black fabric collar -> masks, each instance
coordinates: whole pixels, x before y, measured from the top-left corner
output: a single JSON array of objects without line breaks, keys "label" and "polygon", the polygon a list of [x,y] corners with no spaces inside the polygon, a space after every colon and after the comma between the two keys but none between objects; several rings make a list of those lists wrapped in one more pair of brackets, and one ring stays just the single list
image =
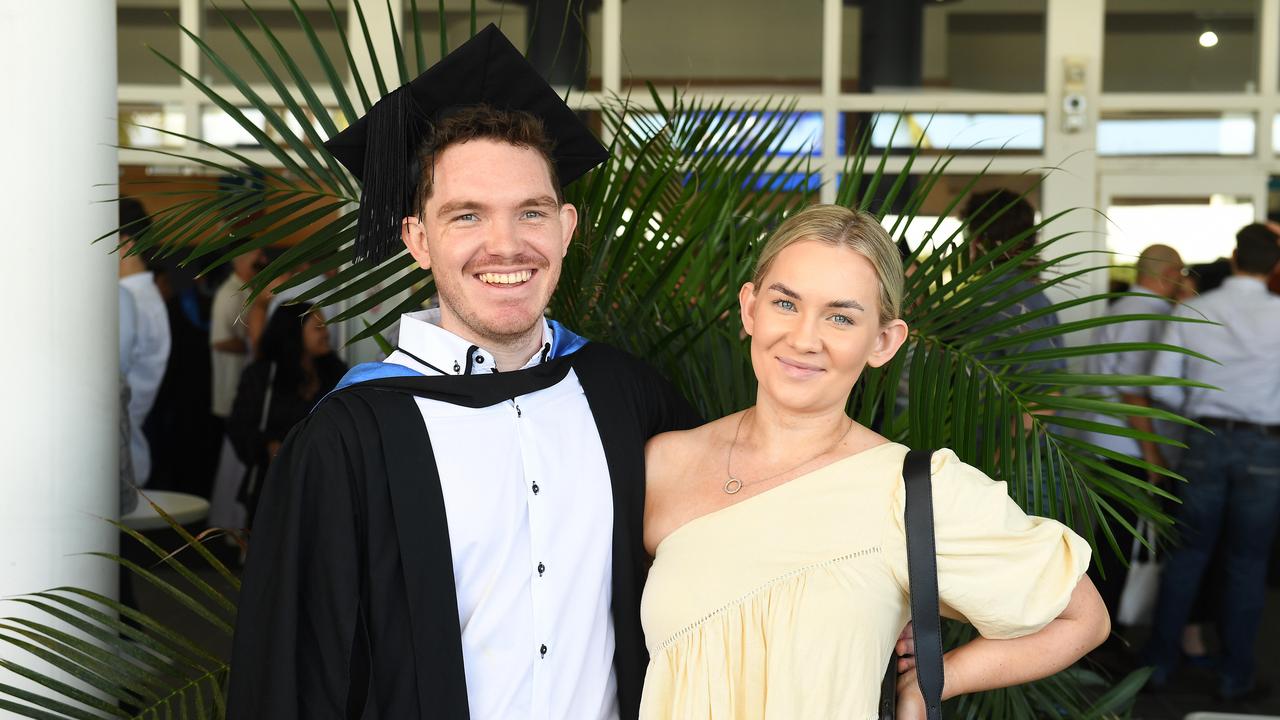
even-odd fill
[{"label": "black fabric collar", "polygon": [[339,394],[350,389],[362,388],[397,392],[473,408],[487,407],[554,386],[566,377],[575,360],[589,345],[574,353],[524,369],[508,372],[481,374],[431,376],[410,376],[374,379],[352,385],[334,393]]}]

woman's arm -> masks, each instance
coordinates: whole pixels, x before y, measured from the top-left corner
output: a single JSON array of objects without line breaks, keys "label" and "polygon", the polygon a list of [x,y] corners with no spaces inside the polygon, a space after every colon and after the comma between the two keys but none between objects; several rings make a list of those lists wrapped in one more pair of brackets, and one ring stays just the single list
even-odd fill
[{"label": "woman's arm", "polygon": [[[1017,639],[997,640],[980,637],[944,655],[944,700],[960,695],[1016,685],[1043,678],[1063,670],[1104,641],[1110,632],[1110,619],[1102,600],[1090,579],[1084,575],[1075,587],[1068,605],[1061,614],[1038,632]],[[899,718],[925,718],[924,706],[913,669],[899,677]]]}]

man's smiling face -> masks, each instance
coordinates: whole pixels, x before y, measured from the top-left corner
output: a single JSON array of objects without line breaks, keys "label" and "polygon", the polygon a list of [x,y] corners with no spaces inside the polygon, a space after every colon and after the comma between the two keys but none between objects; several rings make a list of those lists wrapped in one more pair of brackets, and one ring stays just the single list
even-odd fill
[{"label": "man's smiling face", "polygon": [[422,223],[406,222],[406,243],[421,267],[431,269],[440,298],[442,328],[479,345],[508,343],[531,334],[538,327],[559,277],[564,257],[577,222],[576,208],[558,201],[547,161],[537,150],[490,139],[477,139],[449,146],[436,154],[431,194],[423,206]]}]

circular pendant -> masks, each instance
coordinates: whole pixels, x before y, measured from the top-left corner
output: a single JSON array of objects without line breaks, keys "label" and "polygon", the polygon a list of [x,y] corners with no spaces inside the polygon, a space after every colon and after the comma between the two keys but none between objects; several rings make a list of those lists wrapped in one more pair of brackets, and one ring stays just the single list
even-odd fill
[{"label": "circular pendant", "polygon": [[734,477],[730,477],[725,483],[722,490],[727,494],[733,495],[741,490],[743,485],[742,481]]}]

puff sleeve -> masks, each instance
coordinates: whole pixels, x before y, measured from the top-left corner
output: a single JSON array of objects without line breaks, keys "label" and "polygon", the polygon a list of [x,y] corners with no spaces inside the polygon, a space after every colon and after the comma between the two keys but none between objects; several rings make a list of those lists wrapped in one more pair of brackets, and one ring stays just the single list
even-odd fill
[{"label": "puff sleeve", "polygon": [[[932,457],[932,490],[939,594],[943,615],[969,622],[986,638],[1007,639],[1029,635],[1043,628],[1065,609],[1076,586],[1088,567],[1091,551],[1087,542],[1059,521],[1028,515],[1008,496],[1005,482],[996,482],[977,469],[960,461],[951,450],[938,450]],[[901,587],[909,593],[903,518],[905,495],[904,485],[899,481],[893,495],[893,528],[886,548],[891,553],[890,564]]]}]

